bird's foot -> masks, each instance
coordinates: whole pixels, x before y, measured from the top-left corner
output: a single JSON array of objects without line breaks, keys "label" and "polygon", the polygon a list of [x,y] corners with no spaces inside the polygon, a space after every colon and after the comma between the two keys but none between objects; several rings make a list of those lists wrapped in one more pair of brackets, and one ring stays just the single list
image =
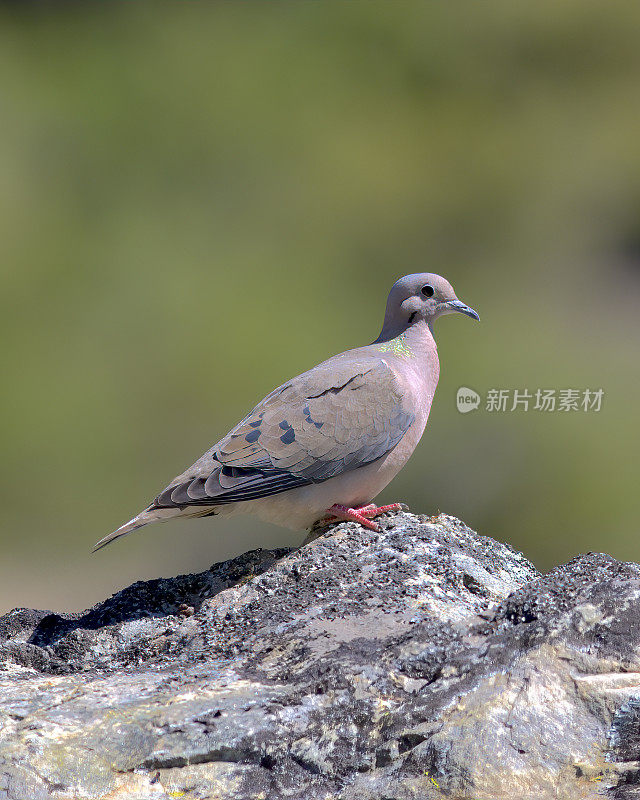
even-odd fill
[{"label": "bird's foot", "polygon": [[389,511],[397,511],[405,508],[403,504],[397,503],[378,507],[374,504],[370,504],[356,508],[352,508],[339,504],[335,504],[327,510],[328,517],[321,520],[318,524],[326,524],[330,522],[341,521],[355,521],[359,523],[364,527],[377,532],[380,531],[380,527],[377,523],[370,521],[374,517]]}]

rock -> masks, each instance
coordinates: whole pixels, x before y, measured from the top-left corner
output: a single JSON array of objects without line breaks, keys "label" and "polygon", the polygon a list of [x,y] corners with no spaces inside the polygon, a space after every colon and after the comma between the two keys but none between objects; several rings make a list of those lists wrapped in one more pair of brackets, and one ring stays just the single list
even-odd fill
[{"label": "rock", "polygon": [[17,609],[0,619],[0,798],[35,800],[42,798],[223,798],[227,800],[427,800],[446,797],[488,800],[640,797],[640,567],[597,554],[582,556],[544,576],[512,548],[477,534],[451,516],[428,518],[402,513],[384,518],[380,534],[343,522],[297,550],[252,551],[200,574],[136,583],[80,616]]}]

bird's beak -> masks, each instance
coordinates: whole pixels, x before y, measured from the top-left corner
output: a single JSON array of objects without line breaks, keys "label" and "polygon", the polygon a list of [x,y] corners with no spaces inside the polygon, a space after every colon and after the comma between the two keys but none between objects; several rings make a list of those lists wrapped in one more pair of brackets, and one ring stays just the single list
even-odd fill
[{"label": "bird's beak", "polygon": [[443,304],[444,308],[453,312],[458,312],[469,316],[480,322],[480,317],[476,311],[468,306],[458,299],[454,299]]}]

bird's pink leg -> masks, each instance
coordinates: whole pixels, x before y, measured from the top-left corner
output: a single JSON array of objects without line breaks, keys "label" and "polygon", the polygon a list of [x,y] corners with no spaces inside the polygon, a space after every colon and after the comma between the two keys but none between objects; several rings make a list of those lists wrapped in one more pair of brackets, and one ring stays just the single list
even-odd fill
[{"label": "bird's pink leg", "polygon": [[338,504],[334,504],[331,508],[327,509],[327,514],[330,515],[330,521],[339,520],[345,520],[358,522],[365,527],[371,530],[380,531],[380,526],[376,523],[371,521],[372,518],[388,511],[394,511],[401,510],[403,506],[399,503],[392,504],[378,507],[372,504],[356,508],[352,508]]}]

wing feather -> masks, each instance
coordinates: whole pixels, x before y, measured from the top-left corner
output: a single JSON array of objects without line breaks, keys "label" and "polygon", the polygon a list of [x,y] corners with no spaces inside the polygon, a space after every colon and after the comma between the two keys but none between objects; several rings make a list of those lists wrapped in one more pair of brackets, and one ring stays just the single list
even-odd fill
[{"label": "wing feather", "polygon": [[388,364],[377,355],[355,357],[347,353],[336,357],[274,390],[220,441],[158,495],[151,507],[161,508],[221,505],[273,495],[300,486],[323,481],[377,460],[396,446],[414,421],[414,413],[396,375]]}]

